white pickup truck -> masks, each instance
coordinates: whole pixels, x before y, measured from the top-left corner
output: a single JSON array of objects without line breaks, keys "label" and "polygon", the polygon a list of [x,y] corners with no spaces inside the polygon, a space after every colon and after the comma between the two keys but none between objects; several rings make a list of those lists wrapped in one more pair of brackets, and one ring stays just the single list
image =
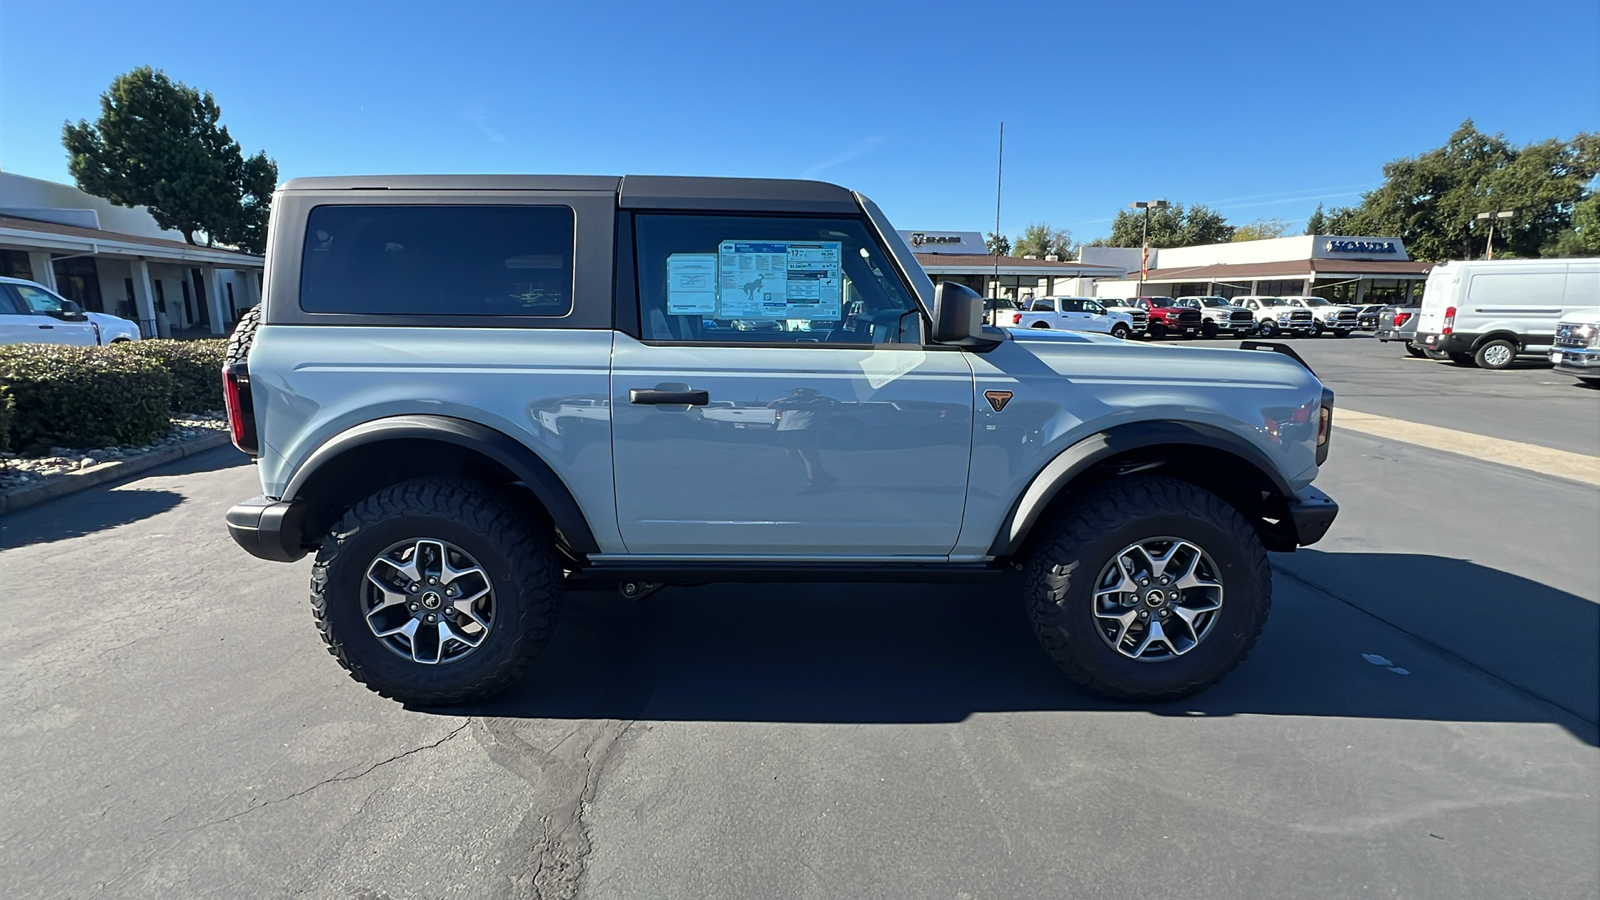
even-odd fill
[{"label": "white pickup truck", "polygon": [[1132,317],[1128,313],[1108,310],[1095,298],[1073,297],[1043,297],[1024,302],[1024,309],[1014,314],[1011,327],[1021,327],[1105,333],[1124,339],[1129,338],[1135,331]]}]

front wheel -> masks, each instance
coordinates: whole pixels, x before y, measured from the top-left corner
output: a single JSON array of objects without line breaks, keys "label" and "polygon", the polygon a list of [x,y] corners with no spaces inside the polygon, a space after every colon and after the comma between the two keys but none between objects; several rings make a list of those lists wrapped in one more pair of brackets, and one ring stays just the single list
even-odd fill
[{"label": "front wheel", "polygon": [[1320,321],[1314,321],[1312,327],[1310,336],[1314,338],[1322,335],[1325,329],[1323,325]]},{"label": "front wheel", "polygon": [[333,528],[319,552],[312,573],[311,609],[330,652],[354,679],[382,695],[409,704],[447,705],[485,698],[509,685],[547,640],[561,588],[553,535],[545,524],[529,518],[473,482],[444,479],[418,479],[386,488],[356,505]]},{"label": "front wheel", "polygon": [[1182,698],[1217,682],[1245,658],[1263,629],[1271,604],[1271,574],[1264,548],[1248,522],[1220,498],[1191,484],[1166,477],[1134,475],[1099,484],[1074,501],[1039,532],[1027,559],[1025,597],[1030,623],[1045,650],[1070,678],[1090,691],[1113,699],[1144,702]]},{"label": "front wheel", "polygon": [[1349,330],[1341,329],[1332,330],[1335,338],[1348,338],[1351,333]]},{"label": "front wheel", "polygon": [[1148,330],[1148,335],[1150,339],[1157,340],[1163,339],[1167,332],[1166,326],[1161,323],[1151,323]]},{"label": "front wheel", "polygon": [[1126,340],[1131,333],[1129,327],[1120,323],[1113,326],[1111,330],[1111,335],[1117,338]]},{"label": "front wheel", "polygon": [[1262,321],[1259,326],[1258,330],[1261,337],[1266,338],[1272,338],[1277,332],[1276,325],[1270,321]]},{"label": "front wheel", "polygon": [[1219,328],[1217,324],[1213,322],[1208,321],[1202,324],[1202,336],[1208,339],[1212,339],[1216,338],[1219,332]]}]

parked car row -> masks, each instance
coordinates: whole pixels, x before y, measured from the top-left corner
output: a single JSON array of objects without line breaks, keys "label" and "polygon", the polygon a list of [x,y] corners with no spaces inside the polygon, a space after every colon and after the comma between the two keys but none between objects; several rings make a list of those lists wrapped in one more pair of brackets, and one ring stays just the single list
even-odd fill
[{"label": "parked car row", "polygon": [[1358,328],[1358,309],[1313,296],[1293,297],[1242,296],[1229,299],[1217,296],[1104,298],[1052,297],[1026,299],[1017,305],[1008,300],[986,300],[991,322],[1002,327],[1055,329],[1104,333],[1126,338],[1203,338],[1260,336],[1265,337],[1318,336],[1326,332],[1344,338]]},{"label": "parked car row", "polygon": [[0,344],[35,343],[67,344],[92,346],[139,340],[138,326],[133,322],[103,313],[84,311],[80,305],[34,282],[16,278],[0,277]]}]

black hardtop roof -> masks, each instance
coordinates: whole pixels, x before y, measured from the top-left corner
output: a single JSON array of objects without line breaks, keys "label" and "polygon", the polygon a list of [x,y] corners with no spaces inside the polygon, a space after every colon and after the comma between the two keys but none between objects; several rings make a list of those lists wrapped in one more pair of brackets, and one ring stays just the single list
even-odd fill
[{"label": "black hardtop roof", "polygon": [[861,211],[851,191],[835,184],[809,180],[670,176],[472,175],[378,175],[360,176],[302,177],[286,181],[279,189],[287,192],[356,190],[565,191],[616,192],[621,209],[686,209],[851,214]]}]

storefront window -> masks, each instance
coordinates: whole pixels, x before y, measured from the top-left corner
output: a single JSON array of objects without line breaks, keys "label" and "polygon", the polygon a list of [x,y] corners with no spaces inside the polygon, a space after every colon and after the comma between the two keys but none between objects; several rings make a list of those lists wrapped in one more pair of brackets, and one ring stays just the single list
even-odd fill
[{"label": "storefront window", "polygon": [[1391,279],[1374,279],[1368,282],[1363,302],[1367,304],[1403,304],[1405,300],[1405,289],[1406,281]]},{"label": "storefront window", "polygon": [[28,253],[24,251],[0,249],[0,276],[34,280],[31,264]]},{"label": "storefront window", "polygon": [[87,311],[104,312],[97,267],[94,258],[86,256],[76,256],[53,261],[57,292],[63,296],[78,303]]}]

